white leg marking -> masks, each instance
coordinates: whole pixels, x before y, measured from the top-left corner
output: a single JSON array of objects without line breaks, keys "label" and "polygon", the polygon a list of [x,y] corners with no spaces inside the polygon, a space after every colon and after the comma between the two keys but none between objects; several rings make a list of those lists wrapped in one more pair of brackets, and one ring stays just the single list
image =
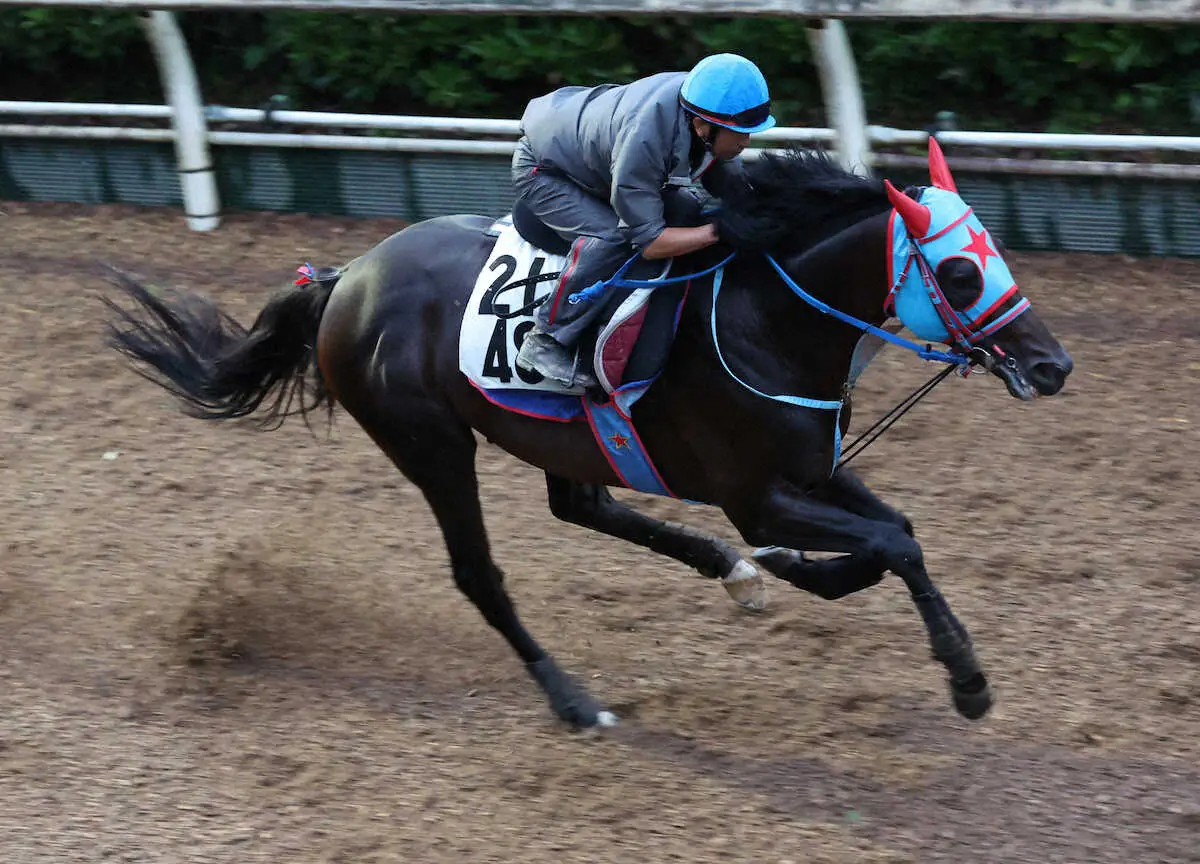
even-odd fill
[{"label": "white leg marking", "polygon": [[754,611],[761,611],[766,608],[768,600],[767,589],[761,574],[755,566],[744,560],[739,560],[727,576],[722,579],[722,583],[733,600],[741,606]]}]

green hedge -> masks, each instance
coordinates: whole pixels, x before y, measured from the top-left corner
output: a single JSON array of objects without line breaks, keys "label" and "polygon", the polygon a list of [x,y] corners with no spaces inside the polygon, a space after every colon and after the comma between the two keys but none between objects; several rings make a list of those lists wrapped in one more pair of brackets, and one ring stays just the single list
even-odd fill
[{"label": "green hedge", "polygon": [[[686,69],[704,54],[727,49],[755,58],[769,78],[781,122],[790,125],[825,124],[821,95],[802,20],[746,18],[411,16],[407,15],[273,12],[185,13],[180,17],[199,72],[206,102],[251,107],[278,93],[287,95],[295,106],[312,109],[517,117],[527,99],[561,84],[623,80],[665,69]],[[908,127],[927,125],[940,110],[955,111],[961,128],[1043,131],[1126,131],[1197,134],[1200,123],[1200,26],[870,22],[848,23],[871,122]],[[164,99],[151,53],[132,11],[0,10],[0,98],[15,99],[160,102]]]}]

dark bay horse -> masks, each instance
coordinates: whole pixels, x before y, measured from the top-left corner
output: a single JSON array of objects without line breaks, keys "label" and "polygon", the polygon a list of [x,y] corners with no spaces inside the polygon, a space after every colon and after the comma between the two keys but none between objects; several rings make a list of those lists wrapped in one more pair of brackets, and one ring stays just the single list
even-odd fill
[{"label": "dark bay horse", "polygon": [[[681,497],[720,507],[747,542],[770,550],[759,562],[782,580],[831,600],[874,585],[889,571],[903,579],[926,625],[935,658],[946,666],[955,707],[972,720],[986,713],[993,698],[966,631],[929,578],[910,521],[838,464],[835,431],[845,432],[850,414],[782,402],[763,395],[785,393],[834,402],[842,400],[851,358],[862,332],[797,296],[798,285],[815,300],[876,326],[894,312],[924,339],[945,335],[953,351],[984,364],[1021,400],[1059,392],[1073,366],[1070,357],[1024,300],[988,236],[957,194],[939,149],[931,140],[930,165],[934,185],[906,190],[848,174],[823,155],[793,152],[749,164],[747,187],[726,200],[719,218],[723,245],[675,261],[673,273],[699,273],[736,250],[721,272],[718,326],[713,326],[714,276],[694,279],[664,371],[632,411],[639,433],[667,484]],[[510,413],[486,400],[459,371],[457,342],[462,310],[495,239],[486,232],[493,220],[479,216],[438,217],[404,228],[347,265],[339,277],[283,290],[269,301],[247,331],[200,295],[159,296],[124,276],[118,282],[139,305],[132,313],[114,304],[110,339],[144,374],[179,397],[188,414],[212,420],[258,415],[266,427],[296,413],[341,404],[410,481],[420,488],[440,524],[457,586],[515,650],[561,720],[580,728],[614,721],[521,624],[488,547],[475,472],[475,430],[508,452],[545,471],[551,510],[556,517],[651,549],[729,583],[730,593],[750,606],[762,581],[757,571],[724,541],[695,529],[646,517],[613,499],[605,487],[621,485],[585,423],[554,423]],[[810,561],[802,551],[841,553],[838,557]]]}]

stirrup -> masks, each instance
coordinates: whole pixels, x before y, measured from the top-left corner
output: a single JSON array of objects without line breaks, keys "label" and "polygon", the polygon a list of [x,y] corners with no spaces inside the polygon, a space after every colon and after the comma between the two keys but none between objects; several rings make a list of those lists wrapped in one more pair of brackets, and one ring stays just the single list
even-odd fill
[{"label": "stirrup", "polygon": [[599,379],[593,372],[587,371],[580,371],[580,360],[582,352],[579,346],[576,346],[574,354],[568,387],[573,387],[577,385],[587,388],[595,387],[599,385]]},{"label": "stirrup", "polygon": [[577,346],[570,359],[570,368],[566,370],[569,349],[559,343],[551,336],[543,331],[533,330],[527,334],[515,361],[517,366],[528,371],[532,371],[572,389],[576,385],[586,387],[598,385],[598,380],[595,376],[580,370],[580,351]]}]

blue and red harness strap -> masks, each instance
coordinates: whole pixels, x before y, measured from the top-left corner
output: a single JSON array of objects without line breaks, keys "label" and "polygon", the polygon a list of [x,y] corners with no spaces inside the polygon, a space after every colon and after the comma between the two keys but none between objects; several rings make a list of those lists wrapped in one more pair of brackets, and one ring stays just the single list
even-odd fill
[{"label": "blue and red harness strap", "polygon": [[[622,408],[616,397],[604,403],[596,403],[585,397],[582,401],[588,422],[610,465],[624,486],[637,491],[669,497],[678,497],[669,488],[653,464],[629,416]],[[644,382],[646,388],[650,382]]]}]

